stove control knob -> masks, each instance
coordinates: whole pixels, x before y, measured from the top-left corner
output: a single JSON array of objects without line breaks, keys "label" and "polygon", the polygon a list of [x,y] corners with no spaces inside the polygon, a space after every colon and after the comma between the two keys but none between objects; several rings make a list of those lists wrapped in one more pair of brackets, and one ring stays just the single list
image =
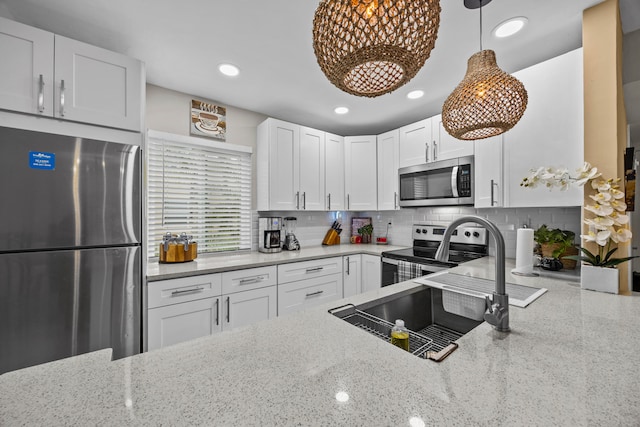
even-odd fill
[{"label": "stove control knob", "polygon": [[472,234],[468,231],[466,231],[465,234],[466,237],[470,237],[471,235]]},{"label": "stove control knob", "polygon": [[421,230],[420,229],[416,229],[416,233],[420,234],[421,232]]},{"label": "stove control knob", "polygon": [[422,233],[425,234],[429,233],[428,232],[428,230],[426,229],[422,229]]},{"label": "stove control knob", "polygon": [[475,232],[473,232],[473,237],[478,238],[480,235],[477,231]]}]

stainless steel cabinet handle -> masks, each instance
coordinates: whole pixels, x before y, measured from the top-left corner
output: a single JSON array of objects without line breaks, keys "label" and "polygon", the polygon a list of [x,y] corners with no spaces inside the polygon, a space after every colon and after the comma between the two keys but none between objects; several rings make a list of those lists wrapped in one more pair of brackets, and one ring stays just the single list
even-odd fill
[{"label": "stainless steel cabinet handle", "polygon": [[397,197],[397,192],[394,192],[394,209],[397,209],[398,208]]},{"label": "stainless steel cabinet handle", "polygon": [[328,197],[328,210],[331,210],[331,195],[329,192]]},{"label": "stainless steel cabinet handle", "polygon": [[350,196],[351,195],[347,194],[347,210],[351,209],[350,208]]},{"label": "stainless steel cabinet handle", "polygon": [[306,269],[306,273],[310,273],[319,271],[323,270],[323,267],[321,265],[320,267],[308,268]]},{"label": "stainless steel cabinet handle", "polygon": [[306,210],[306,192],[303,192],[303,210]]},{"label": "stainless steel cabinet handle", "polygon": [[38,93],[37,104],[37,108],[40,113],[44,112],[45,107],[44,106],[44,83],[43,76],[41,73],[39,76],[39,84]]},{"label": "stainless steel cabinet handle", "polygon": [[230,297],[227,297],[226,304],[227,302],[226,318],[226,322],[229,323],[230,323]]},{"label": "stainless steel cabinet handle", "polygon": [[437,159],[437,142],[435,141],[433,141],[433,160],[436,161]]},{"label": "stainless steel cabinet handle", "polygon": [[306,297],[309,297],[322,294],[323,292],[323,290],[319,290],[321,291],[318,291],[311,293],[306,294]]},{"label": "stainless steel cabinet handle", "polygon": [[216,309],[216,313],[215,324],[218,325],[219,325],[219,298],[217,298],[215,304]]},{"label": "stainless steel cabinet handle", "polygon": [[196,288],[181,290],[176,290],[171,293],[171,296],[176,296],[185,294],[190,293],[202,292],[204,289],[203,287],[200,287]]},{"label": "stainless steel cabinet handle", "polygon": [[296,192],[296,209],[299,209],[299,202],[300,196],[299,198],[300,194],[299,192],[300,191]]},{"label": "stainless steel cabinet handle", "polygon": [[350,260],[348,256],[346,259],[347,265],[346,274],[349,275],[350,275]]},{"label": "stainless steel cabinet handle", "polygon": [[425,162],[429,162],[429,149],[428,142],[426,142],[425,145]]},{"label": "stainless steel cabinet handle", "polygon": [[243,279],[240,280],[240,285],[248,284],[252,283],[256,283],[261,281],[264,280],[264,276],[257,276],[255,277]]},{"label": "stainless steel cabinet handle", "polygon": [[60,116],[64,116],[65,114],[65,85],[64,80],[61,80],[60,91]]},{"label": "stainless steel cabinet handle", "polygon": [[491,206],[493,206],[498,203],[495,201],[494,196],[494,186],[497,186],[498,184],[494,182],[493,178],[491,181]]}]

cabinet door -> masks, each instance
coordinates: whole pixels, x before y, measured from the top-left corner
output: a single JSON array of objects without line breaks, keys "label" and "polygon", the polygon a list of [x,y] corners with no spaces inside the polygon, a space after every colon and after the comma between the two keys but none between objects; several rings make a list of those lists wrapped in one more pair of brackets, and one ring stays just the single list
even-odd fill
[{"label": "cabinet door", "polygon": [[583,165],[584,157],[583,57],[581,48],[520,71],[514,74],[524,85],[528,93],[528,106],[520,122],[504,135],[505,195],[506,193],[505,207],[581,206],[583,202],[583,188],[573,186],[567,191],[550,191],[542,186],[535,189],[526,188],[519,185],[522,179],[530,174],[530,170],[543,166],[548,167],[563,167],[572,172]]},{"label": "cabinet door", "polygon": [[268,184],[269,210],[296,210],[300,206],[299,193],[299,152],[299,126],[294,124],[272,119],[269,119],[268,161]]},{"label": "cabinet door", "polygon": [[432,118],[432,123],[434,127],[434,133],[436,133],[436,125],[437,127],[437,135],[434,136],[433,160],[443,160],[472,155],[474,154],[474,146],[473,141],[466,141],[457,139],[450,135],[445,129],[442,123],[442,119],[441,114]]},{"label": "cabinet door", "polygon": [[344,183],[345,179],[344,142],[344,137],[331,134],[325,134],[325,191],[327,200],[326,205],[326,210],[345,210],[345,188]]},{"label": "cabinet door", "polygon": [[143,85],[143,67],[141,61],[78,41],[55,35],[55,90],[54,115],[64,119],[141,132]]},{"label": "cabinet door", "polygon": [[278,315],[284,315],[327,302],[342,298],[343,290],[342,274],[338,273],[331,275],[325,276],[278,285]]},{"label": "cabinet door", "polygon": [[398,190],[399,192],[398,179],[399,151],[399,130],[394,130],[377,136],[378,182],[378,210],[394,210],[399,208],[398,201]]},{"label": "cabinet door", "polygon": [[269,287],[223,295],[223,330],[229,330],[254,323],[263,320],[275,318],[277,314],[277,289],[275,285]]},{"label": "cabinet door", "polygon": [[343,292],[345,298],[356,295],[362,292],[361,262],[362,256],[360,255],[352,255],[343,257],[344,268],[343,277]]},{"label": "cabinet door", "polygon": [[355,211],[362,210],[377,210],[377,139],[375,135],[370,136],[345,137],[345,191],[347,198],[347,210]]},{"label": "cabinet door", "polygon": [[362,257],[362,292],[378,289],[381,287],[381,258],[378,256],[363,254]]},{"label": "cabinet door", "polygon": [[426,119],[400,128],[399,168],[423,164],[433,160],[431,151],[433,142],[432,137],[432,123],[431,119]]},{"label": "cabinet door", "polygon": [[300,209],[309,210],[325,210],[325,136],[324,132],[314,129],[305,127],[300,127],[299,169],[300,173],[299,180],[300,190],[301,196]]},{"label": "cabinet door", "polygon": [[6,19],[0,18],[0,81],[0,109],[12,110],[26,113],[53,116],[53,82],[54,34]]},{"label": "cabinet door", "polygon": [[220,297],[216,297],[159,307],[148,310],[148,349],[153,350],[204,336],[210,335],[221,330],[220,319]]},{"label": "cabinet door", "polygon": [[503,195],[504,191],[503,180],[503,135],[498,135],[493,137],[474,141],[475,161],[475,176],[474,181],[475,203],[475,208],[499,207],[503,207]]}]

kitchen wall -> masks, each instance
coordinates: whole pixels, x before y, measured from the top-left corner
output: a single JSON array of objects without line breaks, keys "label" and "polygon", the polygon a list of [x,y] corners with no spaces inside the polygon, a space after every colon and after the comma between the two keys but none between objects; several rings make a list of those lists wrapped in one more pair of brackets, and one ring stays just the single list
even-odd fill
[{"label": "kitchen wall", "polygon": [[[297,235],[302,247],[319,246],[334,219],[338,219],[343,225],[344,230],[341,235],[341,244],[348,244],[348,237],[351,233],[350,226],[350,218],[356,216],[371,217],[374,228],[374,237],[386,235],[387,223],[391,222],[388,238],[391,245],[412,246],[412,224],[417,223],[427,223],[445,226],[455,219],[465,215],[478,215],[495,223],[504,235],[506,256],[514,259],[517,229],[525,224],[534,229],[544,224],[550,227],[573,231],[577,237],[580,233],[580,207],[556,208],[522,208],[476,209],[472,207],[436,207],[432,208],[404,208],[398,211],[350,212],[260,212],[260,216],[293,216],[297,218]],[[257,233],[254,233],[254,247],[257,247]],[[493,243],[490,241],[490,253],[493,253]],[[253,229],[257,231],[257,219]],[[577,244],[580,238],[576,237]]]}]

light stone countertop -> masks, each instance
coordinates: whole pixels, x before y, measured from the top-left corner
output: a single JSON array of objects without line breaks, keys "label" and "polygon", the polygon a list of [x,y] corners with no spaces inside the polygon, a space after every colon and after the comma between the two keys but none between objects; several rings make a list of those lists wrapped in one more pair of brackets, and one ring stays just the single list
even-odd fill
[{"label": "light stone countertop", "polygon": [[343,256],[364,253],[362,254],[380,255],[382,252],[406,248],[406,246],[402,246],[367,244],[353,244],[345,243],[340,245],[326,246],[318,246],[307,248],[303,248],[297,251],[283,251],[276,253],[249,252],[231,255],[216,255],[202,256],[190,262],[183,263],[163,264],[154,262],[147,264],[147,281],[154,281],[242,269],[266,266],[338,256]]},{"label": "light stone countertop", "polygon": [[[556,279],[519,277],[509,274],[514,260],[507,260],[507,282],[548,288],[548,292],[525,309],[510,307],[511,334],[497,333],[485,322],[457,341],[460,347],[441,363],[420,359],[362,331],[327,313],[327,309],[351,302],[356,304],[417,286],[408,281],[307,310],[140,355],[106,363],[101,358],[77,357],[0,375],[0,425],[217,425],[406,426],[414,416],[428,425],[531,426],[636,426],[640,424],[640,377],[638,371],[640,295],[621,296],[581,290],[576,283]],[[458,266],[453,272],[493,279],[493,258],[488,257]],[[341,403],[335,398],[338,392],[348,393],[349,401]]]}]

